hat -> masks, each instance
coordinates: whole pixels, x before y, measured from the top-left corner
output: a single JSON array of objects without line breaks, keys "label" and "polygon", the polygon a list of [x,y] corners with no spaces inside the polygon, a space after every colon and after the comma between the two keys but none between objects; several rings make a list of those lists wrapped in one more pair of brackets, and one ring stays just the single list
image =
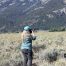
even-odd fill
[{"label": "hat", "polygon": [[25,26],[24,29],[26,31],[32,30],[33,29],[29,26]]}]

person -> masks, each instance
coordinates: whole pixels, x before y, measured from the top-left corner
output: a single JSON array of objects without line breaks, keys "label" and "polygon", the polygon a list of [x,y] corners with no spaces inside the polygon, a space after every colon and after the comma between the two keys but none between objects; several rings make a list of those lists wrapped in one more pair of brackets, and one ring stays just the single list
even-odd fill
[{"label": "person", "polygon": [[23,41],[22,42],[21,48],[24,59],[23,64],[23,66],[32,66],[32,53],[33,55],[32,50],[32,40],[35,40],[36,38],[37,37],[33,34],[35,33],[33,32],[31,27],[29,26],[25,26],[23,31],[21,35]]}]

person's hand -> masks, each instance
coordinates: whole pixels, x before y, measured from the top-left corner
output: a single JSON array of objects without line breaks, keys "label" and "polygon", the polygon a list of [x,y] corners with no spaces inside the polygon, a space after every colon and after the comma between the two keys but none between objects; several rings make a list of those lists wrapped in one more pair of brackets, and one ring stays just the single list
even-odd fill
[{"label": "person's hand", "polygon": [[32,30],[32,34],[34,37],[34,32]]},{"label": "person's hand", "polygon": [[36,37],[37,37],[34,33],[32,30],[32,35]]}]

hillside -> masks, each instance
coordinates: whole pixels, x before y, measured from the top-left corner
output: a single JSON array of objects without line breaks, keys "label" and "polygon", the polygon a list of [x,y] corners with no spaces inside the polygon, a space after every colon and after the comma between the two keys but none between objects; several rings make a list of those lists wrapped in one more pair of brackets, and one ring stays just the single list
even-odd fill
[{"label": "hillside", "polygon": [[27,25],[31,25],[33,28],[41,30],[45,30],[56,27],[66,27],[66,18],[65,20],[66,16],[66,0],[0,0],[0,32],[8,32],[13,31],[11,32],[18,31],[22,31],[23,30],[23,26]]}]

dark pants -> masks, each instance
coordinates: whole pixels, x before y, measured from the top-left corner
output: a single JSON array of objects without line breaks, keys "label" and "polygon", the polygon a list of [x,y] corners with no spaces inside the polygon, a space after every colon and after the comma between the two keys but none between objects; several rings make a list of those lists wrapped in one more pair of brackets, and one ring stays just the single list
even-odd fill
[{"label": "dark pants", "polygon": [[24,58],[23,65],[24,66],[32,66],[32,51],[27,49],[23,49],[22,52]]}]

